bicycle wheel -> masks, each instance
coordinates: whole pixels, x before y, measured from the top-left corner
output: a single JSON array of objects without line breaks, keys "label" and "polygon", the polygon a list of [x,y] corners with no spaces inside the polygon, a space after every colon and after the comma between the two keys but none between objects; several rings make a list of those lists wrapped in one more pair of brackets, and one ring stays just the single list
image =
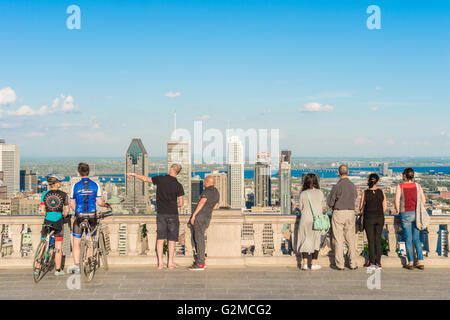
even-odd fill
[{"label": "bicycle wheel", "polygon": [[[33,279],[35,283],[39,282],[42,278],[47,268],[47,262],[45,258],[45,254],[47,245],[47,242],[44,238],[39,244],[37,248],[35,256],[33,262]],[[39,264],[39,268],[36,267],[37,264]]]},{"label": "bicycle wheel", "polygon": [[81,241],[80,252],[80,268],[88,282],[92,280],[94,276],[96,265],[95,260],[92,254],[93,254],[93,250],[92,243],[90,240],[82,239]]},{"label": "bicycle wheel", "polygon": [[107,258],[107,254],[105,242],[104,235],[103,233],[100,233],[99,238],[99,257],[100,255],[99,263],[101,259],[101,267],[106,271],[108,271],[109,268]]}]

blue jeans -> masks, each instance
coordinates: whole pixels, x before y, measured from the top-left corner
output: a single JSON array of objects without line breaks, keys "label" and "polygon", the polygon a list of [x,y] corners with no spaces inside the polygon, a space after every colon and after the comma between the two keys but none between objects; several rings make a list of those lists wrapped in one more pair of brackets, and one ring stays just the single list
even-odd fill
[{"label": "blue jeans", "polygon": [[400,213],[401,225],[403,229],[403,233],[408,261],[410,263],[414,263],[413,247],[413,243],[417,253],[417,261],[423,261],[423,249],[422,244],[420,240],[420,230],[416,226],[415,220],[416,220],[416,211],[409,211]]}]

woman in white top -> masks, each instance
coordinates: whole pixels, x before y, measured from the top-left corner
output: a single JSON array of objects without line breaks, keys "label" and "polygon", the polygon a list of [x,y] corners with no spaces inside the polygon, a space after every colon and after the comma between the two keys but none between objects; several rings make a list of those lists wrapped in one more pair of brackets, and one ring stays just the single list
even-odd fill
[{"label": "woman in white top", "polygon": [[300,221],[298,232],[298,248],[297,252],[301,253],[303,260],[302,258],[301,270],[308,270],[308,259],[310,255],[312,255],[311,270],[317,270],[321,268],[321,266],[317,264],[318,254],[320,248],[321,236],[321,232],[313,229],[314,216],[322,215],[326,208],[325,198],[319,186],[318,180],[315,174],[310,173],[305,176],[302,191],[299,197],[299,208],[302,215]]}]

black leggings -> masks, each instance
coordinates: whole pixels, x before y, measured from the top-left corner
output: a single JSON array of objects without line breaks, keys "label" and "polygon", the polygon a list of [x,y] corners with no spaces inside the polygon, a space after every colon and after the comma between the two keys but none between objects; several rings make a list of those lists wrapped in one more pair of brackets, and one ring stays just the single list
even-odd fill
[{"label": "black leggings", "polygon": [[[318,255],[319,251],[317,250],[316,250],[310,255],[312,255],[312,259],[314,260],[318,259]],[[309,257],[310,253],[304,252],[301,253],[301,254],[303,258],[303,259],[307,259]]]},{"label": "black leggings", "polygon": [[366,233],[368,241],[369,261],[372,264],[381,264],[381,237],[384,225],[384,216],[379,217],[374,217],[364,218],[364,226]]}]

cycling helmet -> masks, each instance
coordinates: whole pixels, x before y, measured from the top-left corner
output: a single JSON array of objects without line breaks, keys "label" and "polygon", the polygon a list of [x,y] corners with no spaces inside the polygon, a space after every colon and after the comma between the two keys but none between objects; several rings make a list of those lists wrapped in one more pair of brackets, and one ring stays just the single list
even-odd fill
[{"label": "cycling helmet", "polygon": [[47,176],[47,179],[46,179],[49,184],[54,184],[58,182],[62,182],[65,178],[59,175],[55,174],[51,174]]}]

